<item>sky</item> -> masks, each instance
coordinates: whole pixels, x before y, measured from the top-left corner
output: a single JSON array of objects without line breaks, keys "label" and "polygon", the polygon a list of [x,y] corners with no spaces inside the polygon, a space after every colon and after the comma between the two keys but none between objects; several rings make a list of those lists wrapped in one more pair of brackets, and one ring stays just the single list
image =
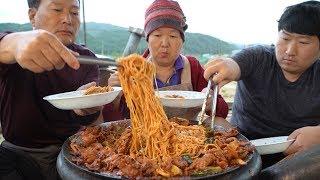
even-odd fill
[{"label": "sky", "polygon": [[[187,32],[207,34],[228,42],[240,44],[249,44],[260,43],[269,44],[274,43],[277,36],[277,21],[280,17],[285,7],[304,1],[305,0],[177,0],[182,8],[186,17],[188,26]],[[131,27],[143,28],[144,22],[144,13],[146,9],[154,0],[84,0],[85,10],[86,22],[95,22],[106,23],[124,27]],[[27,0],[9,0],[11,1],[0,0],[1,4],[0,9],[0,23],[10,22],[19,23],[24,23],[29,22],[27,15],[28,8],[27,4]]]}]

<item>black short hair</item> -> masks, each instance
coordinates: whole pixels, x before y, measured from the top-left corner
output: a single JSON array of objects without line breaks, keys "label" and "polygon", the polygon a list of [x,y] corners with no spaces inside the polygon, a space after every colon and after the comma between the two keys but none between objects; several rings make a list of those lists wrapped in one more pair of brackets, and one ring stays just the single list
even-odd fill
[{"label": "black short hair", "polygon": [[289,32],[294,33],[313,36],[314,35],[316,35],[320,41],[320,2],[318,1],[307,1],[302,3],[301,3],[287,7],[284,12],[280,18],[278,25],[278,31],[284,30]]},{"label": "black short hair", "polygon": [[[40,0],[27,0],[28,2],[29,9],[30,8],[36,8],[37,9],[38,8],[40,4]],[[78,0],[79,2],[80,4],[80,0]]]}]

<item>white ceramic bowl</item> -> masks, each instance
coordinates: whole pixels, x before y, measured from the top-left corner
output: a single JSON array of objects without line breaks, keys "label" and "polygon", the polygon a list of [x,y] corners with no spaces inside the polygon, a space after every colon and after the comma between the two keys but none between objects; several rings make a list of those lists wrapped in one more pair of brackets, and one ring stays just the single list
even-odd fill
[{"label": "white ceramic bowl", "polygon": [[[201,92],[193,91],[159,91],[159,95],[161,101],[163,105],[163,106],[170,107],[186,108],[197,107],[201,107],[204,101],[205,97],[205,93]],[[166,96],[171,96],[174,95],[182,96],[184,98],[174,98],[168,97]],[[157,94],[158,92],[156,92],[156,96]]]},{"label": "white ceramic bowl", "polygon": [[118,95],[122,89],[121,87],[113,87],[113,91],[111,91],[103,93],[92,94],[88,95],[84,95],[85,90],[75,91],[51,95],[44,97],[43,99],[48,101],[49,102],[54,106],[57,108],[65,110],[80,109],[88,108],[105,105],[113,101]]},{"label": "white ceramic bowl", "polygon": [[287,140],[288,136],[279,136],[277,137],[265,138],[253,140],[250,141],[256,148],[259,154],[261,155],[268,154],[272,154],[277,153],[284,152],[294,140],[295,139]]}]

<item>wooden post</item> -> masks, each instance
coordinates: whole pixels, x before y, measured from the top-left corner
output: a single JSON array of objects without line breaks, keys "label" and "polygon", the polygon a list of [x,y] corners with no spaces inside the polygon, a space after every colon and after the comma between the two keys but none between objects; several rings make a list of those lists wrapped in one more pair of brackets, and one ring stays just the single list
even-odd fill
[{"label": "wooden post", "polygon": [[136,52],[137,48],[142,37],[144,37],[144,33],[142,29],[138,28],[130,27],[129,28],[130,35],[127,43],[123,53],[123,56],[126,56],[135,52]]}]

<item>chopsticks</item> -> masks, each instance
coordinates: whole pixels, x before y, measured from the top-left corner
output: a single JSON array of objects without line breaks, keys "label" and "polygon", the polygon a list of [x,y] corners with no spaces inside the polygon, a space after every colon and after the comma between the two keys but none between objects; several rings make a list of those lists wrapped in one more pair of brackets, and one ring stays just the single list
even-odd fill
[{"label": "chopsticks", "polygon": [[216,84],[214,84],[214,90],[212,99],[212,103],[211,116],[211,128],[213,131],[214,127],[214,121],[216,113],[217,95],[218,97],[218,85]]},{"label": "chopsticks", "polygon": [[99,70],[103,70],[107,71],[111,73],[115,73],[118,71],[108,68],[110,67],[103,67],[99,68]]},{"label": "chopsticks", "polygon": [[78,60],[80,64],[82,64],[97,65],[102,66],[118,66],[118,64],[115,60],[108,58],[99,58],[87,56],[86,56],[81,55],[77,57]]},{"label": "chopsticks", "polygon": [[112,73],[116,73],[118,71],[110,69],[108,66],[119,66],[117,62],[115,60],[108,58],[98,58],[89,56],[85,56],[81,55],[77,57],[77,58],[80,64],[97,65],[98,65],[103,68],[100,69],[102,69]]},{"label": "chopsticks", "polygon": [[204,118],[206,107],[207,102],[209,98],[211,86],[212,81],[212,77],[210,77],[208,81],[206,94],[205,97],[202,107],[202,109],[200,113],[200,118],[198,122],[199,125],[201,125],[204,120]]}]

